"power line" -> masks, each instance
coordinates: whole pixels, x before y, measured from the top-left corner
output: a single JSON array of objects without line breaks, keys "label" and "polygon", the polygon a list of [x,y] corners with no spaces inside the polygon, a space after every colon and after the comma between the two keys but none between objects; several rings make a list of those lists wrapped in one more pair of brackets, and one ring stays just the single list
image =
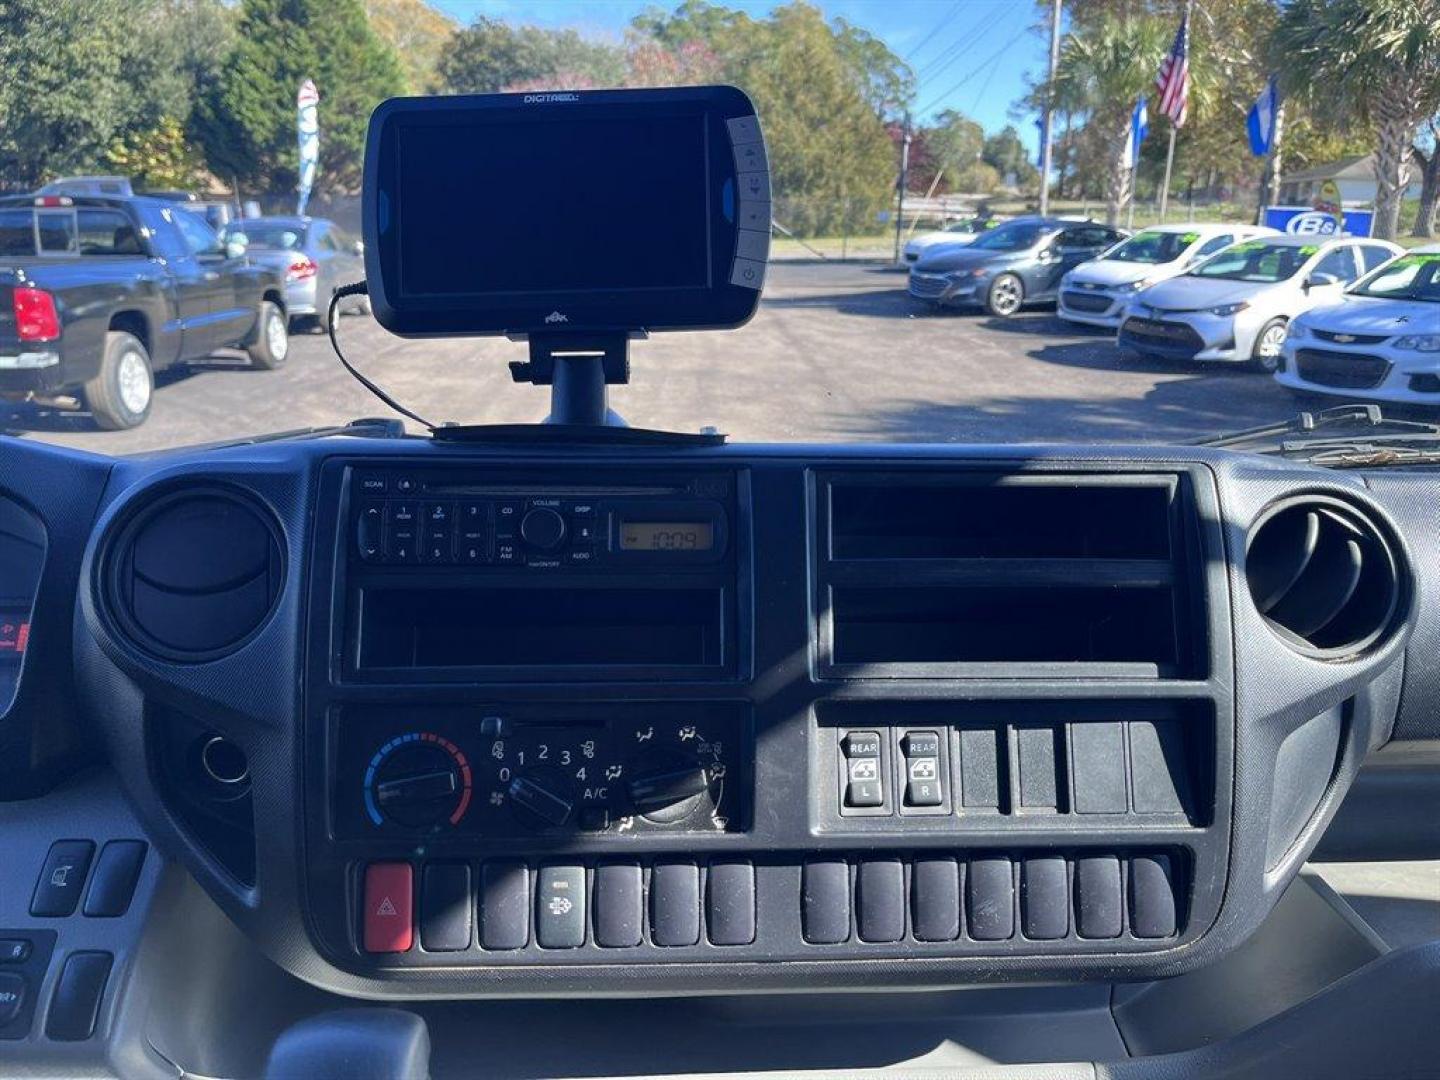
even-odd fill
[{"label": "power line", "polygon": [[923,49],[937,33],[951,22],[963,7],[963,0],[957,0],[953,6],[922,39],[922,40],[907,53],[904,58],[907,62]]},{"label": "power line", "polygon": [[990,25],[982,23],[978,26],[961,32],[957,38],[923,65],[919,73],[920,77],[932,78],[950,66],[983,38]]},{"label": "power line", "polygon": [[917,114],[926,114],[956,91],[967,84],[985,70],[991,62],[997,60],[1004,55],[1006,51],[1028,32],[1029,28],[1024,27],[1003,44],[994,54],[964,77],[943,92],[935,96],[924,108],[917,110]]},{"label": "power line", "polygon": [[1003,57],[1003,55],[997,55],[991,63],[989,73],[983,83],[974,103],[972,104],[971,115],[978,111],[979,106],[989,88],[1000,65],[1000,61]]}]

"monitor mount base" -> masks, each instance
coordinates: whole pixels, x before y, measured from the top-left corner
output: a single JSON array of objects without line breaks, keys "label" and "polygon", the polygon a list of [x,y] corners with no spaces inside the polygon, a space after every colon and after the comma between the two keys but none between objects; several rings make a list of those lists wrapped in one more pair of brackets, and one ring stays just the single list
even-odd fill
[{"label": "monitor mount base", "polygon": [[629,380],[628,346],[631,336],[645,337],[641,334],[551,334],[529,335],[529,361],[512,361],[509,366],[514,382],[551,387],[551,407],[544,423],[557,425],[626,427],[625,421],[608,406],[608,385],[625,385]]}]

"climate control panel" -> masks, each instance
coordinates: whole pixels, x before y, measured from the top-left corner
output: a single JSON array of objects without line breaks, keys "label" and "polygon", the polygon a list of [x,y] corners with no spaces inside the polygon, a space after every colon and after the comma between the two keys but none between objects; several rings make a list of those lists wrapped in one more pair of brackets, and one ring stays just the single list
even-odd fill
[{"label": "climate control panel", "polygon": [[339,838],[454,835],[481,838],[512,839],[573,832],[621,835],[653,832],[720,833],[743,831],[748,810],[750,739],[747,705],[711,702],[668,704],[595,704],[498,707],[353,708],[335,715],[336,770],[334,820]]}]

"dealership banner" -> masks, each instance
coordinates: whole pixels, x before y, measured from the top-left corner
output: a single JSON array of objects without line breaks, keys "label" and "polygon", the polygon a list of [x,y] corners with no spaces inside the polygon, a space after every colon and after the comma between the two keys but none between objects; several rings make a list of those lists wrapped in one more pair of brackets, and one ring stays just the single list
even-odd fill
[{"label": "dealership banner", "polygon": [[[1291,234],[1324,236],[1336,235],[1340,232],[1336,218],[1332,213],[1305,206],[1280,206],[1266,208],[1263,225]],[[1344,209],[1343,213],[1344,233],[1355,236],[1366,237],[1371,234],[1374,217],[1373,211]]]},{"label": "dealership banner", "polygon": [[318,126],[318,91],[312,79],[306,79],[301,85],[297,94],[297,127],[299,158],[299,171],[297,215],[304,215],[313,184],[318,162],[319,145]]}]

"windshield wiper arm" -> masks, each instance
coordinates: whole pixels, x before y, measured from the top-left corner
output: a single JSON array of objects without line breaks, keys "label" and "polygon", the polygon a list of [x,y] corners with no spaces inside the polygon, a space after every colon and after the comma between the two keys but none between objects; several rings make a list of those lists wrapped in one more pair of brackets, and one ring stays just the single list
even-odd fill
[{"label": "windshield wiper arm", "polygon": [[1321,443],[1342,444],[1346,446],[1372,445],[1378,442],[1426,442],[1440,439],[1440,427],[1429,423],[1384,417],[1380,406],[1373,404],[1347,404],[1313,412],[1305,411],[1290,420],[1196,440],[1191,445],[1266,453],[1310,453]]}]

